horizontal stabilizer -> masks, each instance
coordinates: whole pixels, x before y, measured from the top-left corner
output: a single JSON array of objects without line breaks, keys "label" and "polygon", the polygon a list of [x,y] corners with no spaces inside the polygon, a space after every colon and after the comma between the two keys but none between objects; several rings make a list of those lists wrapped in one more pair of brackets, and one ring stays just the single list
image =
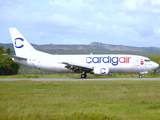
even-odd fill
[{"label": "horizontal stabilizer", "polygon": [[3,54],[4,55],[9,57],[18,59],[27,60],[27,58],[21,57],[15,55]]}]

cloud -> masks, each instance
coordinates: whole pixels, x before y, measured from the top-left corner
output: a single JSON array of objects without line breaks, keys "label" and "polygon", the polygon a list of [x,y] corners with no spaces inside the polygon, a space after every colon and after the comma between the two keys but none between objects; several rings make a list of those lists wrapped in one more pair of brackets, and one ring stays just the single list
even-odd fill
[{"label": "cloud", "polygon": [[99,24],[98,25],[97,23],[96,28],[98,31],[97,32],[101,31],[102,32],[107,32],[107,27],[105,26],[103,26]]},{"label": "cloud", "polygon": [[153,30],[156,35],[160,36],[160,27],[155,27]]},{"label": "cloud", "polygon": [[[140,41],[147,40],[151,42],[146,43],[149,47],[152,41],[153,45],[158,46],[157,42],[160,38],[160,24],[159,26],[160,18],[160,1],[158,0],[101,0],[56,0],[40,1],[36,0],[32,1],[16,0],[1,0],[0,5],[0,24],[1,28],[0,31],[0,35],[2,42],[10,41],[10,37],[8,32],[8,28],[13,26],[19,29],[30,38],[33,38],[32,43],[44,44],[51,43],[55,39],[54,43],[84,43],[82,44],[99,41],[104,43],[115,44],[135,45],[136,46],[142,45]],[[45,41],[39,41],[38,42],[39,38],[46,39]],[[154,39],[155,41],[156,44],[154,44]],[[139,43],[136,42],[139,41]]]},{"label": "cloud", "polygon": [[57,6],[65,8],[67,8],[80,7],[84,5],[84,4],[81,0],[69,1],[63,1],[55,0],[53,1],[49,1],[49,4],[57,7]]},{"label": "cloud", "polygon": [[62,0],[64,1],[55,0],[53,1],[49,1],[49,4],[53,7],[59,10],[62,9],[60,10],[64,10],[72,12],[72,13],[80,11],[84,9],[85,8],[91,9],[90,8],[92,7],[90,6],[86,3],[81,0]]},{"label": "cloud", "polygon": [[45,33],[41,31],[40,33],[39,31],[39,37],[42,39],[46,39],[47,37]]},{"label": "cloud", "polygon": [[100,13],[97,13],[94,15],[95,19],[103,20],[107,20],[107,18],[102,12],[98,12]]},{"label": "cloud", "polygon": [[160,13],[160,1],[158,0],[125,0],[124,3],[124,7],[130,11],[136,12],[155,13],[155,14]]},{"label": "cloud", "polygon": [[105,0],[103,0],[82,0],[85,2],[101,2]]},{"label": "cloud", "polygon": [[134,29],[143,37],[147,37],[153,35],[153,29],[151,28],[147,28],[145,29]]},{"label": "cloud", "polygon": [[73,40],[66,38],[64,38],[63,43],[64,44],[83,44],[78,41]]},{"label": "cloud", "polygon": [[47,17],[47,20],[51,21],[51,22],[63,25],[71,25],[72,23],[72,25],[76,23],[76,22],[77,21],[72,18],[65,15],[54,14],[52,15]]},{"label": "cloud", "polygon": [[126,0],[125,3],[128,8],[128,9],[133,10],[135,10],[137,8],[136,5],[136,0]]},{"label": "cloud", "polygon": [[130,22],[134,23],[132,22],[137,22],[139,20],[136,16],[134,17],[130,15],[126,15],[125,13],[118,13],[117,17],[123,21],[128,22],[132,23]]},{"label": "cloud", "polygon": [[117,30],[117,29],[116,25],[114,25],[111,27],[115,30]]}]

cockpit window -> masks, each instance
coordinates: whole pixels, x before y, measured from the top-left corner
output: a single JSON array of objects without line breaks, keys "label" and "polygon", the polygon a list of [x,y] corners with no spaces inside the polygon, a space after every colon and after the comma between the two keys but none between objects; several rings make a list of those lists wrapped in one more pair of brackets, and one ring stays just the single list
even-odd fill
[{"label": "cockpit window", "polygon": [[150,59],[146,59],[145,62],[151,62],[151,60]]}]

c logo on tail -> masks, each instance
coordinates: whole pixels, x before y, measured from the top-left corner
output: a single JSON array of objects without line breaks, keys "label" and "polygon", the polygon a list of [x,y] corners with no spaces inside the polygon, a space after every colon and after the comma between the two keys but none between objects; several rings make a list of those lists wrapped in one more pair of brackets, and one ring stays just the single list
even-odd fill
[{"label": "c logo on tail", "polygon": [[[15,44],[14,42],[16,48],[22,48],[24,45],[23,46],[22,41],[24,41],[24,39],[20,38],[16,38],[15,40]],[[18,42],[18,43],[17,44],[17,42]]]}]

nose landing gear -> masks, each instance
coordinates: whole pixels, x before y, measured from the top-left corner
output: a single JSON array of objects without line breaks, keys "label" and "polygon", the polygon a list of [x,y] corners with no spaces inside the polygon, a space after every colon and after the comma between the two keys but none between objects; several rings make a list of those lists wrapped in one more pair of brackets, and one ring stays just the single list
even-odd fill
[{"label": "nose landing gear", "polygon": [[142,74],[141,75],[140,73],[139,78],[142,78]]}]

